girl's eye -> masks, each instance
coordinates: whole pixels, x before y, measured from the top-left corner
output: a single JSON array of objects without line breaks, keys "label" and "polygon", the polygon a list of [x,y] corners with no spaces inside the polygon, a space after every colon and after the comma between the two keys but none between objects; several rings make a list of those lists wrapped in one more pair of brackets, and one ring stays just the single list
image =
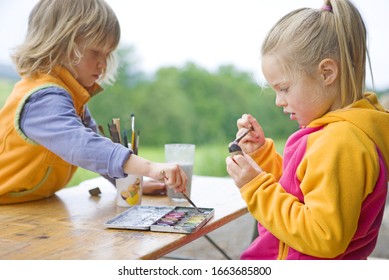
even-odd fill
[{"label": "girl's eye", "polygon": [[285,88],[280,88],[280,90],[278,91],[282,92],[287,93],[289,88],[287,87],[283,87]]}]

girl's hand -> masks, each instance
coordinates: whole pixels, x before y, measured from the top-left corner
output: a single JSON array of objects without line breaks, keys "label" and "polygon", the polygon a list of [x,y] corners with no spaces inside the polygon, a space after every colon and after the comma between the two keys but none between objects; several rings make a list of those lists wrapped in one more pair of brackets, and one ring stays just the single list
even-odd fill
[{"label": "girl's hand", "polygon": [[245,153],[249,154],[253,152],[261,147],[265,144],[265,136],[262,128],[254,117],[249,114],[243,114],[241,118],[237,120],[237,125],[238,129],[237,136],[241,135],[248,129],[253,129],[247,135],[240,140],[239,145]]},{"label": "girl's hand", "polygon": [[186,192],[186,187],[188,180],[187,176],[183,170],[182,170],[178,164],[166,163],[158,163],[157,165],[156,163],[155,173],[153,172],[154,173],[156,177],[152,177],[158,180],[163,180],[167,187],[174,189],[175,192]]},{"label": "girl's hand", "polygon": [[240,188],[242,187],[256,177],[259,173],[264,172],[251,157],[245,154],[241,155],[228,156],[226,159],[227,171],[228,173],[234,181],[237,187]]}]

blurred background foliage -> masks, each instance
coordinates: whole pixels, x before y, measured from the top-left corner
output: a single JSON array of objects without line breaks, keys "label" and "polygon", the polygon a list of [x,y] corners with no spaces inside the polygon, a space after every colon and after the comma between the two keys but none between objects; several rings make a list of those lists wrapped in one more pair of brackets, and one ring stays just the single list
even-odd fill
[{"label": "blurred background foliage", "polygon": [[[191,143],[196,144],[194,174],[208,176],[227,176],[225,164],[225,159],[228,154],[227,147],[229,142],[235,138],[237,130],[236,121],[244,113],[252,114],[261,124],[266,136],[274,139],[278,151],[282,153],[285,142],[288,136],[298,129],[297,123],[290,121],[288,116],[284,115],[281,108],[275,107],[275,94],[271,89],[261,85],[253,78],[251,74],[238,69],[233,65],[222,65],[214,71],[210,71],[192,62],[188,62],[180,67],[164,67],[157,69],[155,73],[145,74],[138,66],[138,58],[132,45],[118,49],[119,69],[116,82],[112,85],[104,85],[105,91],[91,99],[89,106],[96,121],[103,126],[104,130],[108,134],[107,124],[114,118],[121,118],[121,129],[126,130],[130,136],[131,122],[131,114],[134,113],[136,118],[136,130],[140,130],[140,142],[139,155],[153,161],[164,162],[164,143]],[[17,75],[7,75],[14,78],[8,78],[4,75],[0,75],[0,108],[13,88]],[[98,174],[79,168],[69,185],[74,186],[87,179],[97,177]],[[386,91],[376,92],[382,97]]]},{"label": "blurred background foliage", "polygon": [[[194,174],[209,176],[227,176],[225,164],[225,159],[228,154],[227,147],[229,142],[235,138],[237,130],[236,121],[244,113],[252,114],[261,124],[267,137],[273,138],[280,153],[288,136],[297,129],[297,124],[282,113],[282,109],[275,106],[275,93],[269,88],[260,86],[249,73],[241,71],[232,65],[222,65],[214,71],[210,71],[190,61],[179,67],[163,67],[151,74],[145,74],[138,66],[138,58],[132,45],[118,49],[119,69],[116,82],[112,85],[103,85],[105,91],[91,99],[88,105],[97,123],[102,125],[108,135],[108,124],[114,118],[120,118],[122,132],[125,128],[130,136],[131,122],[131,114],[134,113],[136,118],[136,130],[140,130],[140,140],[139,155],[154,161],[164,161],[164,143],[192,143],[196,145],[196,153],[194,169]],[[2,106],[12,89],[14,81],[0,77],[0,106]],[[81,181],[98,176],[98,174],[79,168],[69,185],[70,186],[78,185]]]},{"label": "blurred background foliage", "polygon": [[220,144],[226,146],[235,136],[237,131],[236,124],[237,119],[244,113],[249,113],[256,117],[262,125],[267,136],[276,139],[284,139],[298,128],[296,123],[292,122],[274,104],[275,98],[274,92],[270,89],[259,85],[250,74],[237,69],[232,65],[221,65],[216,71],[211,72],[189,61],[181,67],[164,67],[159,69],[151,76],[146,75],[137,68],[136,55],[132,47],[119,49],[118,56],[120,65],[116,83],[111,86],[104,86],[105,91],[91,100],[89,106],[96,121],[108,132],[107,123],[114,118],[120,118],[122,124],[121,128],[129,130],[131,126],[130,121],[131,114],[135,113],[136,123],[136,130],[140,129],[140,146],[158,146],[171,142],[192,143],[199,145]]}]

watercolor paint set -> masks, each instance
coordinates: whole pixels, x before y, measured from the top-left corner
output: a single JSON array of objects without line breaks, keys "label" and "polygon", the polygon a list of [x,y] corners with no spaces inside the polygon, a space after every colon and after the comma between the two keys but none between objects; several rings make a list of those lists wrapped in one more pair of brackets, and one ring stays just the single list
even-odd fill
[{"label": "watercolor paint set", "polygon": [[192,233],[196,231],[206,224],[214,215],[214,208],[199,208],[200,212],[192,207],[168,206],[149,206],[137,205],[128,209],[120,214],[109,220],[104,225],[108,228],[130,229],[139,230],[146,230],[162,232],[185,233]]}]

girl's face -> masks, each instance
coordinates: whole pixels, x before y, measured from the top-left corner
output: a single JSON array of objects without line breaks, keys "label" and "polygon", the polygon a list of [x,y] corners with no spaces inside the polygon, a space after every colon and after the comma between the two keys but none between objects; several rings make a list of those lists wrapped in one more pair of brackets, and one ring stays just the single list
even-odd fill
[{"label": "girl's face", "polygon": [[106,50],[101,48],[95,47],[86,47],[83,51],[82,56],[80,60],[77,64],[73,66],[73,73],[75,77],[80,84],[86,88],[90,87],[98,80],[105,70],[107,66],[107,57],[111,54],[111,50]]},{"label": "girl's face", "polygon": [[296,74],[292,75],[286,72],[277,58],[273,55],[264,55],[262,62],[262,70],[267,81],[276,93],[276,105],[283,108],[284,114],[289,114],[291,120],[296,120],[300,126],[306,126],[314,120],[333,110],[338,109],[339,99],[338,95],[332,90],[325,90],[322,77],[317,72],[312,75],[302,74]]}]

